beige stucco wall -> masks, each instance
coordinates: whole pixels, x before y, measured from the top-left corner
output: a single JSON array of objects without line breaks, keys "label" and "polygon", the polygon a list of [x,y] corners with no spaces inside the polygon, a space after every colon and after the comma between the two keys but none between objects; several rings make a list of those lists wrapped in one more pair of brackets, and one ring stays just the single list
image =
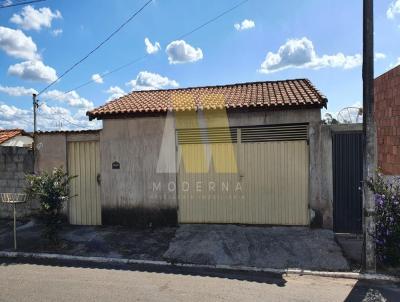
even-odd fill
[{"label": "beige stucco wall", "polygon": [[[101,188],[101,198],[103,207],[118,207],[122,208],[137,207],[176,207],[176,192],[167,188],[169,182],[175,182],[176,178],[176,174],[160,173],[156,172],[159,153],[161,146],[165,122],[165,116],[158,117],[144,117],[133,119],[125,119],[103,120],[103,128],[100,137],[101,175],[102,175]],[[162,192],[152,190],[154,185],[157,187],[160,182],[162,186]],[[118,162],[120,165],[120,169],[112,169],[112,162]]]},{"label": "beige stucco wall", "polygon": [[36,134],[35,161],[35,172],[46,171],[50,171],[57,167],[63,167],[66,171],[67,167],[67,143],[70,141],[91,141],[96,140],[98,141],[100,136],[98,132],[80,133],[56,132],[47,132],[43,133]]},{"label": "beige stucco wall", "polygon": [[67,166],[66,135],[66,134],[60,133],[55,134],[36,134],[35,160],[35,172],[47,171],[51,171],[54,167],[63,167],[65,170]]},{"label": "beige stucco wall", "polygon": [[[102,183],[101,188],[102,207],[177,207],[177,198],[174,186],[176,182],[175,165],[176,160],[175,127],[182,128],[194,128],[193,114],[178,114],[174,117],[164,115],[119,119],[107,119],[103,121],[103,129],[100,136],[101,164]],[[329,206],[321,197],[321,185],[320,128],[320,109],[298,109],[294,110],[254,111],[228,112],[229,127],[293,123],[309,123],[310,177],[310,183],[309,192],[311,209],[323,213],[329,210]],[[162,171],[170,171],[170,173],[163,173],[157,172],[157,165],[159,158],[161,147],[168,149],[169,160],[163,162]],[[226,113],[216,114],[211,119],[212,123],[211,127],[220,126],[226,123]],[[209,113],[201,112],[198,126],[203,127]],[[115,160],[121,164],[119,170],[112,170],[112,164]],[[164,166],[166,162],[170,164],[169,168]],[[154,185],[157,186],[162,183],[155,191]]]}]

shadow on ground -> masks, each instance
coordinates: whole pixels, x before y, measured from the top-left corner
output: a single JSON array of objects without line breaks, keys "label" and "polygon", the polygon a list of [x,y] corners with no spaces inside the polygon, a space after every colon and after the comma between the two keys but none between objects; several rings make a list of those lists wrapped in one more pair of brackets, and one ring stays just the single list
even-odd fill
[{"label": "shadow on ground", "polygon": [[345,302],[387,302],[395,302],[400,301],[400,285],[395,283],[375,281],[365,281],[361,280],[356,283],[346,299],[345,298]]},{"label": "shadow on ground", "polygon": [[276,285],[280,287],[285,286],[286,282],[282,274],[261,272],[251,272],[236,270],[238,271],[220,269],[202,268],[196,268],[173,266],[169,265],[165,266],[160,265],[128,264],[104,263],[91,263],[83,261],[57,260],[46,260],[22,258],[16,258],[12,259],[0,258],[0,268],[3,266],[11,266],[17,264],[32,264],[59,267],[87,268],[92,269],[120,270],[157,273],[190,276],[208,277],[229,279],[242,281],[246,281]]}]

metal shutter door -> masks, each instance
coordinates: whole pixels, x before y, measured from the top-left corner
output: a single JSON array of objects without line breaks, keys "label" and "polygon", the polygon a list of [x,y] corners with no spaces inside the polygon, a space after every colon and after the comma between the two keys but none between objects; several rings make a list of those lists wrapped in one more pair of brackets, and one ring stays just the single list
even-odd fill
[{"label": "metal shutter door", "polygon": [[[231,129],[232,137],[231,143],[224,141],[224,137],[212,135],[213,129],[207,129],[208,136],[215,137],[202,144],[202,139],[190,140],[187,132],[178,133],[178,154],[182,159],[179,167],[178,184],[179,218],[180,223],[233,223],[256,224],[293,225],[309,225],[308,198],[309,168],[307,136],[307,125],[290,125],[288,126],[259,127]],[[230,156],[220,156],[229,153],[229,149],[233,149],[237,170],[230,173],[222,173],[214,166],[228,167],[233,163]],[[217,164],[213,158],[215,153],[219,154]],[[211,183],[215,190],[210,190]],[[242,190],[237,190],[239,185]]]}]

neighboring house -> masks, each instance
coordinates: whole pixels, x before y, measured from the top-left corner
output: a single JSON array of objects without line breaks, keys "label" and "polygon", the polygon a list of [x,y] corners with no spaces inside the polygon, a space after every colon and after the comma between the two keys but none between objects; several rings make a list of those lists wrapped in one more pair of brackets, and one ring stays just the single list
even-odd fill
[{"label": "neighboring house", "polygon": [[327,99],[307,79],[245,83],[229,85],[146,91],[134,91],[87,113],[90,119],[98,119],[104,122],[102,131],[38,133],[36,170],[45,170],[57,166],[66,166],[71,175],[79,175],[72,183],[72,194],[76,195],[69,204],[69,219],[72,224],[93,224],[126,223],[144,220],[155,225],[156,221],[187,223],[229,223],[283,225],[311,225],[316,219],[319,226],[332,228],[332,200],[323,197],[321,190],[323,153],[320,139],[321,123],[321,108],[327,105]]},{"label": "neighboring house", "polygon": [[398,66],[376,78],[374,82],[375,100],[375,117],[377,133],[378,157],[378,166],[381,170],[383,174],[391,176],[400,176],[400,66]]},{"label": "neighboring house", "polygon": [[32,135],[28,133],[21,129],[11,129],[1,130],[0,128],[0,146],[5,146],[26,147],[32,147],[33,140]]}]

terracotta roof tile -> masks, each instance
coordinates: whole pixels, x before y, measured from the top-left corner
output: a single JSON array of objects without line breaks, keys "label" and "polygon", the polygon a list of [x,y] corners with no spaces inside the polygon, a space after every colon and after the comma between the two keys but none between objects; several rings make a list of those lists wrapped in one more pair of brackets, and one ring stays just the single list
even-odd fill
[{"label": "terracotta roof tile", "polygon": [[8,129],[4,130],[0,130],[0,144],[1,144],[17,136],[22,135],[26,135],[24,131],[25,130],[19,129]]},{"label": "terracotta roof tile", "polygon": [[90,119],[96,118],[100,119],[107,116],[134,114],[148,112],[159,112],[212,109],[223,108],[269,107],[315,106],[321,107],[326,105],[327,99],[312,84],[308,79],[296,79],[294,80],[242,83],[218,86],[197,87],[161,90],[139,91],[134,91],[93,110],[86,112]]}]

